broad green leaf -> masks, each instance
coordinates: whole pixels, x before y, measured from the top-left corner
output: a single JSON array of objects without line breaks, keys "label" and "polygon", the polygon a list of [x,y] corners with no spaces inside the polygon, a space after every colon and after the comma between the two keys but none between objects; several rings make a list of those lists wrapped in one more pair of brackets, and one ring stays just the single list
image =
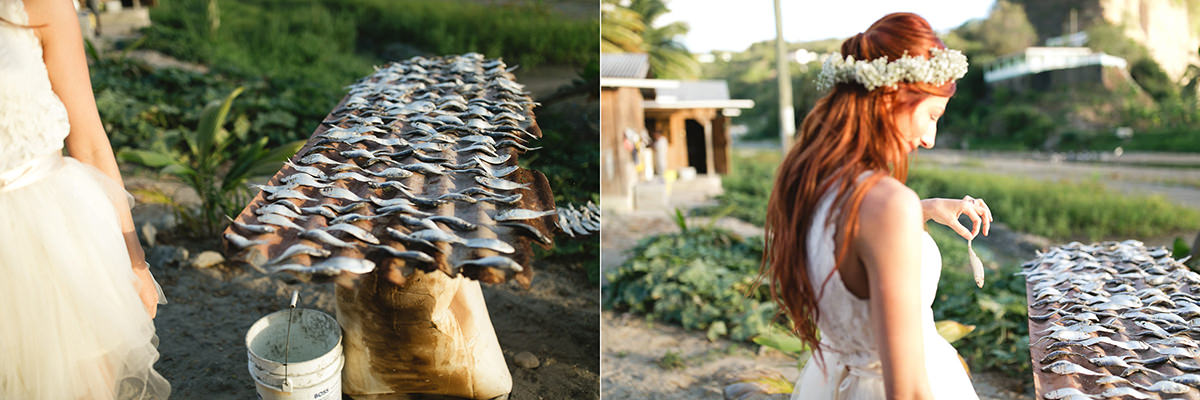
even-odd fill
[{"label": "broad green leaf", "polygon": [[234,100],[238,95],[244,91],[244,87],[240,86],[235,89],[221,102],[212,102],[207,105],[202,112],[199,124],[194,136],[195,135],[193,152],[198,159],[206,159],[215,139],[228,114]]},{"label": "broad green leaf", "polygon": [[724,321],[719,320],[710,324],[706,332],[706,336],[710,342],[715,341],[728,333]]},{"label": "broad green leaf", "polygon": [[[172,164],[160,170],[163,173],[178,176],[190,182],[196,182],[194,179],[197,175],[196,171],[191,168],[181,164]],[[193,188],[199,185],[193,184]]]},{"label": "broad green leaf", "polygon": [[950,320],[942,320],[935,323],[936,328],[939,334],[950,343],[953,343],[969,334],[977,328],[973,325],[966,325]]},{"label": "broad green leaf", "polygon": [[156,168],[160,168],[176,162],[175,158],[168,154],[160,152],[146,150],[132,149],[121,149],[117,154],[117,158],[123,161],[136,163],[147,167]]},{"label": "broad green leaf", "polygon": [[299,140],[273,148],[249,171],[249,176],[258,176],[272,174],[282,167],[282,163],[297,153],[301,147],[305,144],[305,140]]},{"label": "broad green leaf", "polygon": [[793,356],[798,356],[809,351],[808,346],[799,338],[787,332],[783,332],[779,329],[769,329],[765,332],[760,334],[752,339],[754,343],[774,349]]}]

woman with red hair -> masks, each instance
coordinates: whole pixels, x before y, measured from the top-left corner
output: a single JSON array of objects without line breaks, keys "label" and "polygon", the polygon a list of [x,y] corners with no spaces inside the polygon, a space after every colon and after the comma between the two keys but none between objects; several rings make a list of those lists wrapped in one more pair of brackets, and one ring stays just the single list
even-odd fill
[{"label": "woman with red hair", "polygon": [[[825,64],[817,84],[832,89],[818,101],[801,124],[797,145],[789,151],[778,170],[767,213],[763,275],[769,280],[773,298],[791,319],[793,331],[812,348],[816,357],[802,371],[792,399],[974,399],[978,398],[954,348],[936,332],[931,307],[942,267],[937,246],[922,226],[930,219],[949,226],[969,240],[982,231],[986,236],[992,217],[987,205],[980,199],[921,199],[905,185],[908,154],[920,147],[933,148],[937,121],[955,90],[955,80],[966,74],[966,58],[956,50],[947,50],[924,19],[912,13],[893,13],[846,41]],[[956,219],[965,213],[973,222],[973,230],[966,229]]]}]

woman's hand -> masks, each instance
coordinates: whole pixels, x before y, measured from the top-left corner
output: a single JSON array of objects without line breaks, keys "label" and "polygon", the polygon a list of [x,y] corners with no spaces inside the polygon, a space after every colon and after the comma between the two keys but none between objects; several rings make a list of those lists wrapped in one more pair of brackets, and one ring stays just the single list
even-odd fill
[{"label": "woman's hand", "polygon": [[[982,232],[986,237],[990,231],[990,226],[993,219],[990,209],[982,199],[973,198],[969,195],[960,200],[938,198],[921,200],[921,206],[925,221],[931,219],[938,223],[948,226],[961,236],[970,240],[979,234],[982,228]],[[970,231],[960,223],[958,218],[965,213],[974,224]]]},{"label": "woman's hand", "polygon": [[133,270],[137,279],[135,286],[139,297],[143,305],[151,319],[156,317],[158,301],[158,293],[149,271],[149,266],[143,261],[134,261]]},{"label": "woman's hand", "polygon": [[135,289],[147,312],[152,319],[156,316],[158,301],[158,290],[149,271],[149,266],[145,261],[145,255],[135,232],[131,231],[124,232],[125,243],[132,262],[131,267],[137,279],[135,282]]}]

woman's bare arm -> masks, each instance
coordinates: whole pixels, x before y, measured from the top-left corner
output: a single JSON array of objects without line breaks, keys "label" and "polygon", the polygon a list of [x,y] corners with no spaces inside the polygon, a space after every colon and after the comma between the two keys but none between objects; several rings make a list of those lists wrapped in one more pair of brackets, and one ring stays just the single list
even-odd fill
[{"label": "woman's bare arm", "polygon": [[[70,125],[70,131],[65,142],[66,148],[72,157],[101,171],[115,181],[120,187],[124,187],[111,145],[100,121],[90,81],[90,77],[83,46],[82,36],[75,10],[71,0],[24,0],[26,12],[29,16],[29,25],[36,26],[35,33],[42,44],[43,56],[52,88],[66,108]],[[138,292],[151,317],[156,313],[157,293],[151,282],[143,250],[138,241],[129,207],[124,197],[117,197],[115,206],[134,272],[138,277]]]},{"label": "woman's bare arm", "polygon": [[922,211],[918,197],[913,191],[893,179],[885,179],[869,189],[860,207],[858,236],[852,240],[867,272],[870,300],[871,318],[880,355],[888,399],[923,399],[932,398],[925,364],[924,345],[921,322],[920,278]]}]

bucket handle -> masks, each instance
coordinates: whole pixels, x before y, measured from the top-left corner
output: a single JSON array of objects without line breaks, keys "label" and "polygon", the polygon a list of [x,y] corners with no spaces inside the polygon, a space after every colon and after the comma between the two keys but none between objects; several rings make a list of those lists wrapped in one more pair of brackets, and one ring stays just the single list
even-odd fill
[{"label": "bucket handle", "polygon": [[292,383],[288,369],[288,364],[290,348],[290,331],[293,321],[293,315],[298,301],[299,289],[293,291],[290,303],[290,307],[288,319],[287,337],[285,343],[285,355],[283,365],[285,370],[284,379],[280,387],[281,391],[289,393],[292,392]]}]

